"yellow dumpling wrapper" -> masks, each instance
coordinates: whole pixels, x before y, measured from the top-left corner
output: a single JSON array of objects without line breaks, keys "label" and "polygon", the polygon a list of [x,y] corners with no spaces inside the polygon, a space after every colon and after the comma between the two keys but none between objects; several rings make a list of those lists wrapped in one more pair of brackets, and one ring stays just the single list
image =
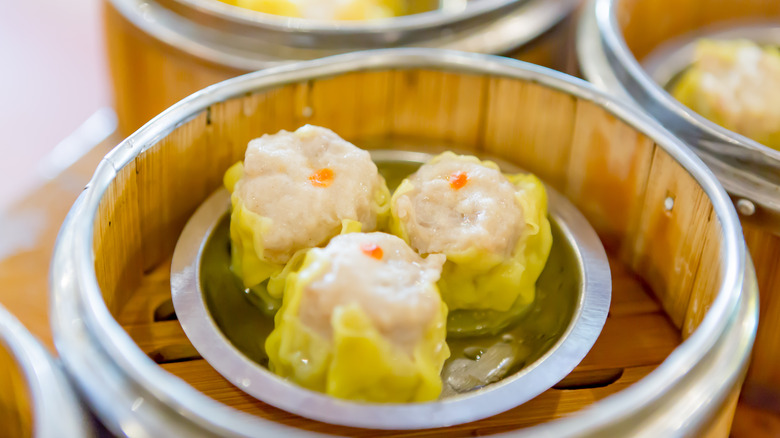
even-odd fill
[{"label": "yellow dumpling wrapper", "polygon": [[350,21],[389,18],[405,14],[404,1],[400,0],[353,0],[348,3],[337,10],[334,19],[339,20]]},{"label": "yellow dumpling wrapper", "polygon": [[[271,299],[278,300],[282,298],[285,280],[289,272],[298,268],[303,260],[308,248],[297,251],[287,263],[274,263],[263,256],[263,237],[271,228],[271,219],[260,215],[248,209],[234,190],[236,184],[243,176],[243,162],[237,162],[226,171],[223,180],[224,185],[231,194],[231,209],[230,229],[231,251],[231,269],[243,282],[245,288],[252,288],[268,280],[266,290]],[[379,227],[387,220],[389,195],[385,186],[382,191],[376,195],[376,209],[378,213],[377,223]],[[342,223],[340,234],[351,232],[360,232],[362,227],[360,221],[345,219]]]},{"label": "yellow dumpling wrapper", "polygon": [[[403,15],[406,9],[404,0],[352,0],[348,1],[322,0],[220,0],[225,3],[251,10],[264,13],[295,18],[302,18],[322,20],[368,20],[386,18]],[[314,15],[324,13],[329,14],[325,16]]]},{"label": "yellow dumpling wrapper", "polygon": [[298,6],[294,2],[287,0],[221,0],[226,3],[247,9],[270,14],[297,18],[302,17],[302,12]]},{"label": "yellow dumpling wrapper", "polygon": [[337,307],[331,316],[332,339],[328,339],[305,324],[298,316],[305,287],[320,275],[328,263],[317,263],[317,252],[309,252],[299,270],[290,274],[287,280],[282,308],[275,316],[275,329],[268,337],[265,346],[269,359],[269,367],[275,373],[304,387],[340,398],[358,401],[384,403],[400,403],[429,401],[438,398],[442,389],[440,374],[444,362],[450,354],[446,341],[447,306],[442,302],[436,315],[423,337],[413,348],[411,355],[381,335],[364,310],[354,303]]},{"label": "yellow dumpling wrapper", "polygon": [[777,102],[780,97],[780,47],[760,47],[756,43],[745,40],[724,41],[716,40],[700,40],[696,45],[694,63],[673,86],[671,93],[678,101],[712,122],[750,138],[769,147],[780,150],[780,107]]},{"label": "yellow dumpling wrapper", "polygon": [[[443,299],[450,311],[450,333],[477,334],[494,333],[508,324],[510,317],[519,316],[533,303],[536,293],[536,282],[545,266],[552,247],[552,234],[548,218],[547,195],[543,183],[533,174],[504,175],[516,188],[515,197],[523,212],[524,227],[510,258],[478,248],[455,252],[443,252],[447,259],[438,285]],[[408,178],[403,181],[395,192],[391,201],[390,231],[410,244],[410,239],[404,225],[393,208],[396,198],[415,189]],[[490,161],[480,161],[482,165],[499,170],[498,166]],[[479,160],[474,157],[461,157],[470,160]],[[443,154],[430,161],[435,163]]]}]

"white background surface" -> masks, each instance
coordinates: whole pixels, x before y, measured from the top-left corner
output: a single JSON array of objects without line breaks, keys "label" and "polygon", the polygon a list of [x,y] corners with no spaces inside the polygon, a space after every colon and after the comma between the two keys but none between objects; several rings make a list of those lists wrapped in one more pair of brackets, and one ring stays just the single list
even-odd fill
[{"label": "white background surface", "polygon": [[0,4],[0,120],[0,210],[7,208],[13,201],[21,197],[41,180],[37,166],[48,152],[99,109],[110,105],[109,85],[104,50],[102,23],[102,8],[100,0],[3,0]]}]

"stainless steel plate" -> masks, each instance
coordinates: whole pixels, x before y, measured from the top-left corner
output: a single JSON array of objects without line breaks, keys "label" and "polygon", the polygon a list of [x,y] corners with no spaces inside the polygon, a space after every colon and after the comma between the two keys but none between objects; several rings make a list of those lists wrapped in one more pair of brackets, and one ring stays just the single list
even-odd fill
[{"label": "stainless steel plate", "polygon": [[[582,215],[565,198],[548,187],[550,214],[555,234],[553,253],[565,253],[569,256],[552,256],[542,277],[570,288],[573,302],[569,311],[571,318],[565,322],[559,337],[535,356],[535,360],[500,381],[463,393],[445,390],[440,400],[423,403],[397,404],[370,404],[345,401],[302,388],[275,375],[257,361],[250,359],[251,353],[245,348],[238,348],[221,327],[205,294],[202,273],[204,252],[218,225],[223,224],[230,207],[229,194],[223,189],[218,190],[198,209],[182,232],[173,256],[171,279],[173,301],[178,318],[187,336],[202,356],[224,377],[243,391],[271,405],[311,419],[348,426],[381,429],[416,429],[440,427],[469,422],[497,414],[528,401],[553,386],[573,370],[594,344],[605,322],[611,299],[611,281],[606,254],[597,235]],[[427,152],[392,150],[372,150],[372,158],[381,167],[389,163],[404,165],[409,169],[429,160],[434,155]],[[517,172],[517,167],[495,160],[506,172]]]}]

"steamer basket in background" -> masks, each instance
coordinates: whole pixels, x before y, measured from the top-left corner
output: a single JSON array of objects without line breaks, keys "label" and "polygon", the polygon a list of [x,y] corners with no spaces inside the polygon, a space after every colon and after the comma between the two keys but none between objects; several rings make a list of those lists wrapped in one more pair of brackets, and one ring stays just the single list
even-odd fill
[{"label": "steamer basket in background", "polygon": [[105,0],[105,26],[116,108],[121,132],[128,134],[177,101],[206,86],[245,73],[295,61],[306,60],[358,50],[399,46],[432,47],[495,54],[504,54],[571,73],[575,72],[572,11],[581,0],[471,0],[465,10],[458,12],[436,11],[372,22],[354,23],[319,23],[298,19],[288,19],[241,9],[213,0]]},{"label": "steamer basket in background", "polygon": [[780,412],[780,281],[780,152],[710,122],[683,105],[664,90],[655,74],[661,64],[675,63],[669,48],[700,36],[745,37],[764,43],[780,44],[780,2],[763,0],[700,0],[680,2],[661,0],[595,0],[583,14],[578,32],[578,51],[581,67],[587,79],[606,91],[619,94],[636,103],[667,128],[691,145],[717,176],[730,194],[741,216],[745,238],[755,263],[760,293],[760,320],[752,362],[747,381],[746,395]]},{"label": "steamer basket in background", "polygon": [[3,437],[33,437],[40,438],[75,437],[90,437],[94,435],[91,419],[81,407],[80,402],[65,375],[46,350],[18,321],[0,305],[0,389],[0,422]]},{"label": "steamer basket in background", "polygon": [[424,49],[398,49],[352,54],[265,70],[214,85],[180,102],[135,133],[106,156],[61,229],[52,268],[52,322],[58,352],[89,401],[114,434],[134,432],[151,436],[304,436],[325,432],[338,435],[378,436],[383,432],[328,425],[288,414],[249,397],[219,375],[193,348],[172,312],[169,273],[173,249],[189,216],[221,183],[224,170],[243,156],[248,141],[264,133],[294,129],[306,123],[326,126],[358,145],[371,144],[364,139],[381,139],[384,148],[423,142],[487,154],[534,172],[575,203],[598,232],[610,256],[613,289],[610,316],[593,350],[564,381],[526,404],[490,418],[445,429],[410,431],[415,436],[438,436],[443,433],[480,434],[511,432],[517,436],[727,436],[755,331],[757,294],[755,278],[732,204],[712,174],[682,143],[637,111],[596,91],[585,82],[544,68],[504,58]]}]

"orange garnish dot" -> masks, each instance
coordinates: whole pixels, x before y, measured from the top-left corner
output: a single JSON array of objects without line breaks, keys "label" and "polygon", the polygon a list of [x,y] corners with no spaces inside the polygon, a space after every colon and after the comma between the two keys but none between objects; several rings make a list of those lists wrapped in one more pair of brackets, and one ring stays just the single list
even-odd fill
[{"label": "orange garnish dot", "polygon": [[310,175],[309,179],[312,185],[316,187],[327,187],[333,182],[334,172],[329,168],[323,168]]},{"label": "orange garnish dot", "polygon": [[451,174],[448,178],[449,183],[451,188],[455,190],[459,190],[467,184],[468,180],[468,176],[466,172],[458,171]]},{"label": "orange garnish dot", "polygon": [[366,243],[361,245],[361,249],[364,254],[378,260],[381,260],[383,256],[383,252],[382,248],[377,245],[373,243]]}]

